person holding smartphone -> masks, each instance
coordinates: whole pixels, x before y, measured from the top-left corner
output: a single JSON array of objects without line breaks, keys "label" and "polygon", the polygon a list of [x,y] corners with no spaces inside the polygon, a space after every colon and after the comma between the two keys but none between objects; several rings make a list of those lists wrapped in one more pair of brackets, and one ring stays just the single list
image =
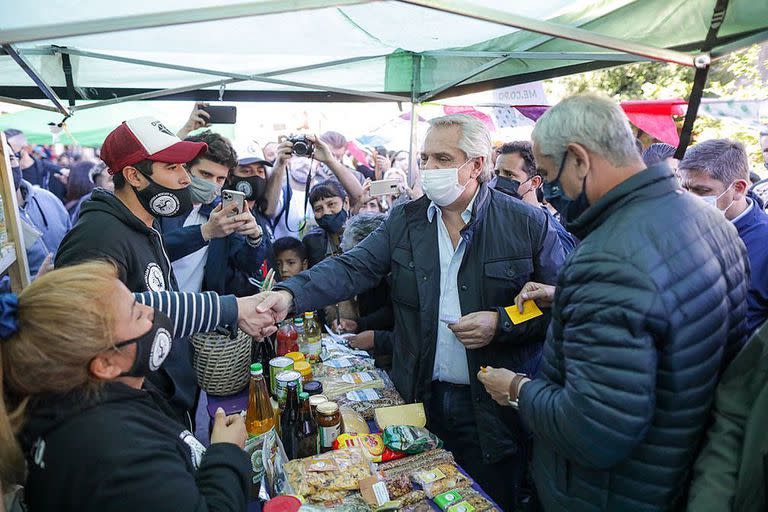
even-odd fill
[{"label": "person holding smartphone", "polygon": [[188,137],[186,141],[207,143],[207,149],[186,164],[191,180],[192,211],[185,217],[160,218],[161,232],[181,291],[189,292],[212,291],[222,294],[242,295],[246,293],[233,277],[237,272],[256,275],[269,251],[269,238],[262,236],[264,232],[248,208],[240,209],[236,203],[222,203],[221,192],[230,174],[238,165],[237,154],[229,141],[219,134],[209,131],[205,131],[197,135]]}]

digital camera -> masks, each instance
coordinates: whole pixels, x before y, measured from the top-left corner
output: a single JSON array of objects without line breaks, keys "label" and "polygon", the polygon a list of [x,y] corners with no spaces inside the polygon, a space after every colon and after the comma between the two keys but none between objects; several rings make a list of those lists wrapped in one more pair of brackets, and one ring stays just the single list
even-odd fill
[{"label": "digital camera", "polygon": [[288,141],[290,141],[293,145],[293,154],[299,156],[307,157],[311,157],[314,151],[314,144],[303,135],[293,136],[288,137]]}]

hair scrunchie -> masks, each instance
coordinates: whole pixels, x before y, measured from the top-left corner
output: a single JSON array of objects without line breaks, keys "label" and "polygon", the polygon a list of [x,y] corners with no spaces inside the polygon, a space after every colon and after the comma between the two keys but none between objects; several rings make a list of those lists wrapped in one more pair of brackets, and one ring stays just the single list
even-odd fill
[{"label": "hair scrunchie", "polygon": [[18,331],[18,296],[13,293],[6,293],[4,294],[0,294],[0,340],[6,340]]}]

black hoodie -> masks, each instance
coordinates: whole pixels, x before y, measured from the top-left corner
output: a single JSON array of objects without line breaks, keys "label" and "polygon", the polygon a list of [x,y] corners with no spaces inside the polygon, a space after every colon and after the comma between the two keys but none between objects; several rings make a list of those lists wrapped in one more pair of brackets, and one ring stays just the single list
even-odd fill
[{"label": "black hoodie", "polygon": [[102,189],[95,189],[90,200],[83,204],[78,222],[62,241],[57,254],[55,263],[56,267],[75,264],[94,259],[110,259],[118,265],[122,280],[132,292],[159,291],[172,291],[178,288],[171,269],[170,261],[164,250],[160,234],[154,229],[150,228],[130,211],[116,196]]},{"label": "black hoodie", "polygon": [[118,382],[110,382],[94,397],[86,397],[79,393],[38,398],[28,409],[28,418],[20,437],[27,458],[28,476],[25,488],[26,501],[30,511],[126,512],[147,511],[245,511],[248,500],[250,467],[246,453],[233,443],[214,443],[203,453],[204,447],[182,425],[170,420],[163,410],[167,405],[154,391],[138,390]]},{"label": "black hoodie", "polygon": [[[122,282],[133,292],[177,290],[177,284],[159,232],[149,227],[129,210],[115,195],[102,189],[95,189],[91,199],[83,204],[78,222],[62,241],[57,254],[55,263],[56,267],[71,265],[94,259],[109,259],[117,264]],[[191,417],[187,414],[194,406],[198,390],[193,364],[193,355],[191,343],[174,343],[171,352],[159,371],[153,372],[148,379],[161,391],[173,408],[176,418],[191,425]]]}]

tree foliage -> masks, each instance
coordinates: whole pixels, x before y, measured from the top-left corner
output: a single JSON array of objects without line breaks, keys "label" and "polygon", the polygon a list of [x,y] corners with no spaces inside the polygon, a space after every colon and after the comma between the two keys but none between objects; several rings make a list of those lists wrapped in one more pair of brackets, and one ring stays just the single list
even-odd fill
[{"label": "tree foliage", "polygon": [[[641,62],[549,80],[545,84],[545,89],[552,102],[568,95],[589,91],[599,91],[621,100],[688,98],[693,82],[694,70],[672,64]],[[724,98],[740,100],[764,100],[768,97],[768,44],[764,43],[746,48],[715,61],[710,69],[703,98]],[[747,148],[755,170],[765,172],[757,134],[752,128],[699,115],[694,127],[694,141],[724,137],[740,140]]]}]

